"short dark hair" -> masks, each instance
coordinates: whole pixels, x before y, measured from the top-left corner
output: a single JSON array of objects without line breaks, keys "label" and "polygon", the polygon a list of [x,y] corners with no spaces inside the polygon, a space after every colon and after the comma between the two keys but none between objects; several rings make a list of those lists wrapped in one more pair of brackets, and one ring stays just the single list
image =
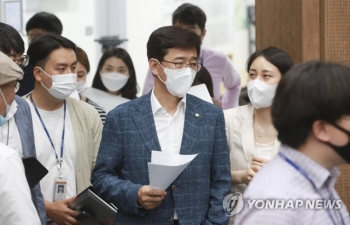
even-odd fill
[{"label": "short dark hair", "polygon": [[66,38],[56,34],[52,33],[42,35],[35,39],[33,41],[29,46],[27,53],[30,57],[29,63],[33,69],[36,66],[40,66],[44,68],[50,54],[55,50],[61,48],[72,49],[75,53],[76,51],[76,46],[73,42]]},{"label": "short dark hair", "polygon": [[185,3],[180,6],[173,12],[172,19],[172,23],[173,25],[177,23],[177,22],[182,23],[186,25],[195,25],[197,24],[202,31],[205,29],[206,17],[204,11],[197,6],[193,5],[189,3]]},{"label": "short dark hair", "polygon": [[25,50],[24,43],[24,42],[22,38],[16,29],[11,26],[7,24],[3,23],[0,22],[0,51],[7,55],[11,55],[11,49],[14,53],[19,54],[23,54]]},{"label": "short dark hair", "polygon": [[168,54],[168,49],[177,47],[186,49],[190,48],[195,47],[197,51],[197,56],[199,56],[200,52],[201,39],[197,34],[193,32],[183,28],[176,26],[166,26],[160,28],[156,30],[151,34],[147,43],[147,52],[148,60],[154,58],[159,60],[163,60],[164,56]]},{"label": "short dark hair", "polygon": [[78,47],[76,47],[76,53],[77,61],[83,65],[87,71],[88,74],[90,71],[90,65],[88,57],[86,53],[82,48]]},{"label": "short dark hair", "polygon": [[278,138],[282,143],[290,146],[296,148],[305,143],[306,140],[312,130],[313,123],[317,120],[322,120],[330,123],[334,123],[344,115],[350,115],[350,68],[339,64],[327,62],[312,61],[298,65],[291,69],[282,79],[278,86],[271,110],[273,123],[278,132]]},{"label": "short dark hair", "polygon": [[[261,56],[263,57],[272,64],[276,67],[277,67],[282,76],[294,65],[293,61],[289,54],[283,50],[276,47],[268,47],[261,50],[259,50],[255,52],[248,58],[246,66],[246,71],[249,73],[250,68],[255,59]],[[247,101],[245,102],[250,102],[248,95],[244,96],[243,95],[243,100]]]},{"label": "short dark hair", "polygon": [[213,90],[213,85],[212,78],[208,70],[203,66],[202,66],[200,70],[197,72],[194,80],[192,86],[201,84],[205,84],[211,97],[214,97]]},{"label": "short dark hair", "polygon": [[30,30],[35,29],[41,29],[48,32],[53,33],[60,35],[62,34],[63,27],[61,21],[53,14],[46,12],[39,12],[29,19],[26,25],[26,32],[28,33]]},{"label": "short dark hair", "polygon": [[93,87],[100,90],[107,91],[108,91],[106,87],[103,84],[101,79],[100,72],[107,59],[111,57],[115,57],[120,59],[125,63],[128,68],[130,77],[129,78],[127,82],[124,86],[124,87],[120,89],[121,96],[128,99],[133,99],[137,98],[138,87],[137,83],[136,74],[132,60],[130,56],[127,51],[122,48],[112,48],[106,51],[105,51],[100,60],[95,75],[92,86]]}]

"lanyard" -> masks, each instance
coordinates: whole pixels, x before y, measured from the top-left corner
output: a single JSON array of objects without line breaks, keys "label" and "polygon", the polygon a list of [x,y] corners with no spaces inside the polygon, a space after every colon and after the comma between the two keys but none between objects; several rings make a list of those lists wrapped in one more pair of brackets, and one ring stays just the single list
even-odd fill
[{"label": "lanyard", "polygon": [[51,144],[54,151],[57,162],[58,170],[59,168],[60,178],[62,178],[62,171],[63,165],[62,167],[63,159],[64,147],[65,129],[66,108],[66,102],[64,99],[64,111],[63,126],[61,142],[60,157],[60,159],[59,159],[57,154],[51,137],[48,131],[40,114],[33,100],[32,95],[33,94],[30,94],[30,98],[31,102],[33,105],[38,116],[48,138]]},{"label": "lanyard", "polygon": [[[285,156],[285,155],[280,152],[278,153],[280,157],[293,167],[300,173],[310,182],[314,189],[317,193],[322,199],[324,202],[325,200],[325,198],[323,197],[321,193],[317,188],[315,184],[308,175],[307,173],[291,160]],[[337,224],[331,213],[329,208],[326,209],[334,225],[338,225]],[[340,217],[343,225],[345,225],[343,218],[340,212],[339,213]],[[334,199],[334,198],[330,190],[331,199],[335,200]]]}]

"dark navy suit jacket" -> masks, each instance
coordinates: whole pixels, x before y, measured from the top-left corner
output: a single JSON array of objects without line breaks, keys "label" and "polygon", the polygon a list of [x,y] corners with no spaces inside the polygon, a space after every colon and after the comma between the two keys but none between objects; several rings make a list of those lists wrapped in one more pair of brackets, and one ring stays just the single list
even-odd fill
[{"label": "dark navy suit jacket", "polygon": [[[187,225],[212,224],[228,224],[228,219],[222,206],[223,199],[229,192],[231,185],[230,165],[223,112],[215,106],[191,95],[187,95],[184,128],[180,154],[199,154],[166,191],[167,195],[159,206],[152,210],[138,209],[137,194],[140,187],[149,184],[148,164],[151,160],[151,150],[161,150],[158,139],[151,107],[151,93],[117,107],[108,114],[105,125],[96,164],[91,179],[94,188],[100,196],[118,207],[117,224],[141,224],[154,225],[173,224],[174,207],[176,207],[179,223]],[[199,117],[194,116],[199,113]]]},{"label": "dark navy suit jacket", "polygon": [[[36,157],[36,152],[34,139],[33,128],[31,113],[30,108],[26,100],[16,95],[15,100],[18,105],[18,107],[14,117],[20,135],[23,151],[23,157]],[[39,182],[35,187],[31,189],[32,200],[37,210],[42,224],[46,224],[46,213],[43,196],[41,192]]]}]

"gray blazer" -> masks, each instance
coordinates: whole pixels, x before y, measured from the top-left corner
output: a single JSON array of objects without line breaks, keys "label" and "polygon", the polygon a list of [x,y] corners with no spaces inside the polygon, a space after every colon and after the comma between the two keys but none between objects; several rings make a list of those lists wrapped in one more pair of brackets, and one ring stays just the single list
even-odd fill
[{"label": "gray blazer", "polygon": [[215,106],[191,95],[187,95],[184,128],[180,154],[199,154],[166,190],[167,194],[161,204],[153,210],[138,209],[137,194],[140,187],[149,184],[148,164],[151,160],[151,150],[161,151],[150,103],[151,93],[137,99],[118,106],[108,114],[103,131],[99,152],[91,180],[97,193],[103,198],[115,205],[119,208],[117,215],[117,224],[135,224],[154,225],[173,224],[173,218],[175,205],[180,224],[201,224],[208,225],[213,224],[228,225],[228,218],[225,214],[222,204],[224,198],[229,192],[231,182],[230,165],[223,112]]},{"label": "gray blazer", "polygon": [[[26,100],[16,95],[15,100],[18,105],[17,111],[14,116],[15,121],[19,132],[22,144],[23,152],[23,157],[36,157],[36,151],[34,141],[33,127],[31,113],[30,108]],[[40,188],[40,184],[38,184],[33,188],[31,190],[32,200],[38,212],[42,225],[46,225],[46,213],[43,196]]]}]

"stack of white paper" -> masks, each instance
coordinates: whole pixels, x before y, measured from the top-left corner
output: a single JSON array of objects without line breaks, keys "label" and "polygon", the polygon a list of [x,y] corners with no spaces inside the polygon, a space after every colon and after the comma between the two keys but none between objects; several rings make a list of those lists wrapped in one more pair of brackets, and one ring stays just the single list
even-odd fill
[{"label": "stack of white paper", "polygon": [[98,90],[100,89],[90,88],[86,88],[82,93],[82,94],[98,104],[99,105],[104,108],[107,113],[113,109],[120,104],[121,104],[126,102],[130,100],[119,96],[113,95],[104,91]]},{"label": "stack of white paper", "polygon": [[158,151],[152,151],[151,161],[148,165],[149,172],[150,186],[153,189],[162,190],[166,190],[167,188],[181,173],[192,161],[198,154],[192,155],[183,155],[177,154]]}]

